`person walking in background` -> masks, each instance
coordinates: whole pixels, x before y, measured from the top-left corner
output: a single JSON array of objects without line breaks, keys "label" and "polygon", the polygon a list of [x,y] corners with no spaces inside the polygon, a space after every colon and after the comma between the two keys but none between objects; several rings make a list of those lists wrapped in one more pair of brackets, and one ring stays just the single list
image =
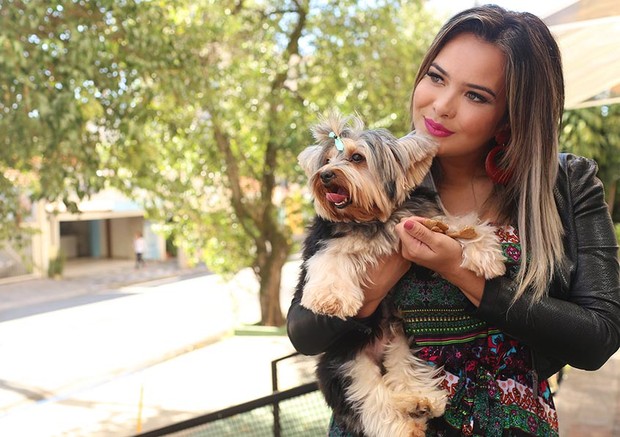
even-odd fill
[{"label": "person walking in background", "polygon": [[145,262],[143,257],[145,248],[145,241],[141,232],[138,232],[135,237],[133,245],[134,249],[135,257],[135,270],[145,266]]},{"label": "person walking in background", "polygon": [[[335,348],[346,349],[350,339],[376,332],[381,303],[388,294],[403,316],[405,331],[410,336],[412,351],[421,359],[442,370],[442,383],[449,400],[443,416],[430,420],[426,436],[558,436],[558,419],[547,379],[567,364],[580,369],[595,370],[602,366],[620,347],[620,297],[618,247],[595,161],[578,156],[558,153],[558,136],[564,105],[564,85],[560,49],[546,25],[534,14],[509,11],[489,4],[458,13],[442,27],[423,60],[414,84],[410,105],[413,129],[436,140],[440,146],[425,184],[437,193],[440,205],[447,214],[459,216],[473,213],[497,226],[506,259],[507,274],[487,280],[462,267],[462,248],[456,240],[423,227],[420,217],[407,217],[395,228],[402,250],[367,268],[370,281],[365,288],[365,303],[357,315],[344,320],[314,313],[300,304],[308,273],[304,266],[287,318],[288,337],[299,352],[312,356]],[[330,424],[329,437],[354,437],[349,427],[335,414]],[[308,260],[318,248],[304,248],[303,260]]]}]

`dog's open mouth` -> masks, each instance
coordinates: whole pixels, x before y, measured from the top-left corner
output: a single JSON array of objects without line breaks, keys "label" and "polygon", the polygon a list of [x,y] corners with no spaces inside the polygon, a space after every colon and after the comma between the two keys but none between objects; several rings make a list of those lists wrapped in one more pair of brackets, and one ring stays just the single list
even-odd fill
[{"label": "dog's open mouth", "polygon": [[326,193],[326,197],[327,201],[333,203],[335,207],[340,208],[344,208],[350,204],[350,199],[349,194],[345,188],[336,186],[331,191]]}]

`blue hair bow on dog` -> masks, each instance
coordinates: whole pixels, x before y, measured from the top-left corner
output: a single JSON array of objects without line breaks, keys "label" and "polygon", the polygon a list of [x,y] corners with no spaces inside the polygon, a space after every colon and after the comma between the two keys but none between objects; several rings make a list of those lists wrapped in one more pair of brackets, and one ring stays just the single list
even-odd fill
[{"label": "blue hair bow on dog", "polygon": [[344,144],[341,138],[332,131],[331,133],[330,131],[329,137],[335,139],[335,145],[338,151],[342,152],[343,150],[344,152]]}]

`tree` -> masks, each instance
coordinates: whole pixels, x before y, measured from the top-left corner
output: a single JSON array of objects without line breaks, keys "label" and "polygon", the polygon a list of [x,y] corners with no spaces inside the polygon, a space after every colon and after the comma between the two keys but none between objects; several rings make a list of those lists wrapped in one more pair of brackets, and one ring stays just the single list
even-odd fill
[{"label": "tree", "polygon": [[0,59],[0,144],[0,184],[3,212],[0,216],[2,242],[17,235],[21,217],[30,203],[24,200],[63,200],[67,206],[74,207],[76,201],[102,188],[106,181],[104,169],[112,164],[112,157],[127,166],[136,155],[143,159],[134,149],[146,144],[141,138],[141,126],[149,116],[141,103],[152,98],[148,84],[149,72],[161,62],[156,48],[165,42],[165,34],[154,25],[160,12],[158,8],[141,8],[139,17],[134,14],[140,6],[134,2],[57,0],[53,2],[40,2],[32,0],[8,0],[0,4],[0,45],[2,52]]},{"label": "tree", "polygon": [[370,2],[324,0],[220,1],[57,0],[48,5],[26,0],[7,1],[0,9],[2,46],[7,54],[0,62],[2,92],[9,96],[0,107],[0,125],[5,153],[0,156],[1,167],[32,175],[29,194],[35,198],[74,200],[67,193],[81,198],[109,183],[142,200],[152,219],[165,222],[181,247],[219,273],[233,272],[251,265],[259,280],[262,324],[281,325],[284,321],[279,302],[280,272],[293,248],[291,210],[299,210],[303,180],[295,157],[312,139],[308,130],[319,114],[335,108],[345,113],[357,112],[372,126],[386,127],[401,135],[408,131],[408,98],[419,61],[437,26],[417,1],[382,0]]},{"label": "tree", "polygon": [[151,127],[149,135],[160,154],[160,160],[144,176],[158,174],[158,181],[138,178],[135,185],[149,190],[152,213],[170,222],[180,245],[204,259],[211,268],[219,272],[233,272],[251,265],[260,283],[262,324],[279,325],[284,322],[279,297],[281,270],[292,249],[291,224],[286,202],[278,202],[277,195],[301,197],[298,190],[305,182],[296,163],[296,155],[312,141],[308,127],[317,120],[317,114],[335,108],[347,113],[357,112],[371,124],[385,126],[402,135],[408,131],[408,98],[421,54],[428,44],[434,22],[428,19],[417,2],[383,1],[361,7],[354,1],[280,1],[259,3],[247,2],[209,4],[208,8],[192,7],[192,20],[174,22],[174,50],[182,66],[182,72],[174,72],[157,83],[157,121]]},{"label": "tree", "polygon": [[563,150],[568,151],[595,159],[599,166],[598,176],[603,182],[606,192],[608,206],[611,214],[614,215],[614,207],[618,202],[618,183],[620,179],[620,105],[615,105],[595,107],[566,111],[563,118],[563,128],[561,132],[560,144]]}]

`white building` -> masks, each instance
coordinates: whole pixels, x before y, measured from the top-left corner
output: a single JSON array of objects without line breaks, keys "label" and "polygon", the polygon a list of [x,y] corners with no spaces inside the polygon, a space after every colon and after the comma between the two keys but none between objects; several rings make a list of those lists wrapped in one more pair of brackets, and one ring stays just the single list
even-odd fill
[{"label": "white building", "polygon": [[7,246],[0,251],[0,278],[31,273],[37,276],[46,276],[50,259],[54,258],[60,251],[69,262],[76,259],[134,259],[133,241],[138,231],[143,234],[146,243],[145,260],[163,260],[167,258],[165,241],[164,237],[153,232],[153,226],[145,217],[144,211],[135,203],[116,190],[108,189],[94,195],[88,200],[78,204],[79,213],[68,212],[63,205],[49,204],[42,201],[32,205],[31,215],[25,222],[34,232],[31,238],[31,244],[18,251]]}]

